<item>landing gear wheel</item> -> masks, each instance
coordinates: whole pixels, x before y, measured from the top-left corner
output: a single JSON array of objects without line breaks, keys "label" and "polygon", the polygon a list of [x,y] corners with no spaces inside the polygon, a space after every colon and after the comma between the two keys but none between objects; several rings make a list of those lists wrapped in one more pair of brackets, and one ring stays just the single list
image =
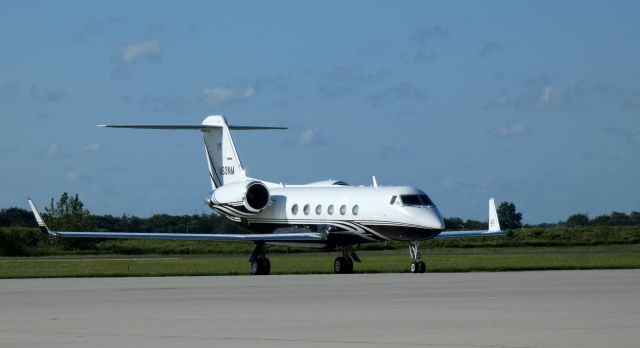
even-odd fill
[{"label": "landing gear wheel", "polygon": [[418,271],[420,273],[425,273],[426,269],[426,265],[425,262],[421,261],[419,262],[418,263],[419,266]]},{"label": "landing gear wheel", "polygon": [[265,242],[257,242],[254,250],[249,258],[249,261],[251,265],[251,275],[268,275],[270,272],[270,262],[266,255],[266,251]]},{"label": "landing gear wheel", "polygon": [[410,269],[411,273],[418,273],[419,271],[419,262],[412,262],[410,266]]},{"label": "landing gear wheel", "polygon": [[254,275],[268,275],[270,272],[270,262],[268,258],[262,258],[264,259],[260,259],[251,262],[251,274]]},{"label": "landing gear wheel", "polygon": [[264,258],[262,261],[263,271],[262,269],[263,273],[261,274],[266,275],[270,274],[270,261],[268,258]]},{"label": "landing gear wheel", "polygon": [[353,263],[351,260],[344,257],[337,257],[334,262],[334,269],[335,273],[339,274],[352,273],[353,271]]}]

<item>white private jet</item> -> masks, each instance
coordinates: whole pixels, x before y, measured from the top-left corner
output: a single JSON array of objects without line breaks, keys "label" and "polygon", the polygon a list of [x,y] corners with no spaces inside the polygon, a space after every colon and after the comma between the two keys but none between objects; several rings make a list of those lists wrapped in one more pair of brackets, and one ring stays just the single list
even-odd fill
[{"label": "white private jet", "polygon": [[270,262],[266,255],[266,244],[293,245],[322,248],[340,248],[343,254],[335,259],[334,266],[335,273],[352,273],[353,261],[361,262],[352,246],[364,243],[394,241],[408,241],[411,259],[410,270],[414,273],[424,273],[426,268],[418,249],[421,241],[437,238],[502,235],[493,198],[489,200],[489,222],[487,230],[446,232],[443,219],[435,204],[422,190],[407,186],[379,186],[374,176],[372,187],[349,186],[345,182],[330,180],[301,185],[285,185],[251,178],[246,175],[235,148],[230,130],[287,129],[279,127],[229,126],[224,116],[209,116],[199,125],[102,125],[102,127],[171,130],[198,130],[203,133],[206,156],[213,192],[205,201],[210,208],[255,233],[249,234],[107,232],[84,232],[50,231],[30,198],[29,204],[40,228],[50,234],[63,237],[145,239],[176,239],[254,242],[256,246],[249,259],[252,274],[270,274]]}]

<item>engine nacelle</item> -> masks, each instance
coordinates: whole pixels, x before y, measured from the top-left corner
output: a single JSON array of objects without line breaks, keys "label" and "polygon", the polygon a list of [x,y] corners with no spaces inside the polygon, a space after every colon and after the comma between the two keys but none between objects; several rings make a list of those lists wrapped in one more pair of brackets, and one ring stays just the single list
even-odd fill
[{"label": "engine nacelle", "polygon": [[228,204],[237,208],[242,207],[246,208],[242,212],[257,214],[266,208],[270,199],[270,194],[266,185],[259,181],[253,180],[251,181],[239,182],[228,184],[218,188],[214,191],[211,199],[214,204]]}]

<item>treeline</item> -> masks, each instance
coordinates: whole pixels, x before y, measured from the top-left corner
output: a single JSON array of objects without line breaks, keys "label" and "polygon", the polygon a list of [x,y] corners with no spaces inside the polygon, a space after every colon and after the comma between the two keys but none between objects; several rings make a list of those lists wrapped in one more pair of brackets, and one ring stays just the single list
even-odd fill
[{"label": "treeline", "polygon": [[[505,219],[501,215],[499,210],[498,212],[501,226],[506,230],[523,227],[523,228],[550,227],[575,227],[598,226],[640,226],[640,212],[633,211],[628,214],[623,212],[612,212],[607,215],[599,215],[593,218],[589,218],[587,213],[579,213],[570,215],[566,220],[562,220],[555,223],[525,224],[518,227],[513,226],[509,227],[504,223]],[[445,225],[447,230],[474,230],[487,228],[487,222],[472,220],[463,220],[457,217],[445,218]]]},{"label": "treeline", "polygon": [[[509,231],[507,237],[469,238],[432,240],[425,243],[427,247],[450,247],[454,248],[477,247],[561,246],[640,243],[640,212],[625,213],[615,212],[590,219],[586,214],[572,214],[566,221],[536,226],[521,225],[522,215],[517,212],[514,203],[502,202],[497,209],[502,228]],[[0,255],[17,256],[49,255],[75,253],[156,254],[208,254],[249,253],[252,247],[251,243],[233,243],[198,241],[150,240],[115,240],[72,238],[61,238],[40,233],[31,212],[24,209],[14,208],[0,209]],[[198,233],[249,233],[240,226],[215,214],[201,214],[176,216],[160,214],[145,218],[125,215],[119,216],[91,214],[77,196],[64,193],[57,202],[51,201],[49,207],[45,208],[44,218],[51,229],[74,231],[155,232]],[[445,219],[446,230],[482,230],[487,228],[487,222],[454,217]],[[363,245],[362,249],[385,249],[406,248],[405,243]],[[269,252],[298,252],[306,250],[301,248],[274,247]]]},{"label": "treeline", "polygon": [[[174,215],[158,214],[145,218],[126,215],[119,216],[83,214],[87,216],[86,227],[92,231],[139,232],[181,232],[186,233],[190,232],[247,233],[242,227],[222,217],[215,214]],[[521,226],[526,228],[539,227],[551,227],[564,226],[569,227],[592,226],[633,226],[640,225],[640,212],[633,211],[629,214],[622,212],[613,212],[608,215],[600,215],[590,219],[586,213],[579,213],[571,215],[566,220],[555,223],[543,223],[535,225],[528,224]],[[37,227],[33,214],[29,211],[21,208],[13,207],[11,208],[0,209],[0,227]],[[446,230],[481,230],[487,228],[487,222],[469,219],[465,220],[458,217],[444,218]],[[51,227],[59,224],[55,215],[63,216],[65,212],[58,213],[54,208],[47,208],[47,213],[42,215]],[[503,229],[514,229],[506,226],[504,217],[500,216],[500,221]]]},{"label": "treeline", "polygon": [[[227,219],[214,214],[174,215],[158,214],[146,218],[124,215],[120,216],[87,214],[83,213],[75,216],[72,213],[69,217],[65,211],[60,213],[47,207],[47,213],[42,214],[49,227],[62,230],[81,230],[127,232],[161,232],[192,233],[197,232],[208,233],[247,233],[243,228]],[[0,210],[0,227],[37,227],[33,214],[29,211],[16,207]]]},{"label": "treeline", "polygon": [[[171,255],[238,254],[250,254],[253,248],[252,243],[204,241],[164,240],[113,240],[57,238],[41,233],[38,228],[13,227],[11,228],[0,228],[0,256],[33,256],[83,254]],[[640,243],[640,225],[636,226],[606,226],[527,228],[508,232],[505,237],[487,237],[434,239],[422,243],[425,250],[432,248],[474,248],[539,247],[595,246],[599,245],[636,244]],[[359,250],[403,250],[407,247],[406,243],[395,242],[391,243],[380,243],[364,244],[358,247]],[[309,251],[309,249],[278,246],[269,246],[269,253],[296,253]]]},{"label": "treeline", "polygon": [[571,215],[566,221],[559,222],[558,225],[571,227],[580,226],[629,226],[640,225],[640,212],[633,211],[629,214],[622,212],[613,212],[608,215],[600,215],[590,219],[586,213],[579,213]]}]

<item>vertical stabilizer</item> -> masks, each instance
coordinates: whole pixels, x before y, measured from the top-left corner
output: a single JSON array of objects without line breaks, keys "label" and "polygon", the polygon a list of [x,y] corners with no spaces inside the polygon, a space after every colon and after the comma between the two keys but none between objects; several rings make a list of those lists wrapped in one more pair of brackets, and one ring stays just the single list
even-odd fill
[{"label": "vertical stabilizer", "polygon": [[501,230],[498,217],[496,208],[494,198],[489,199],[489,218],[488,231],[491,232],[500,232]]},{"label": "vertical stabilizer", "polygon": [[205,145],[205,149],[209,170],[212,189],[217,188],[229,183],[243,181],[248,179],[246,175],[236,151],[226,120],[223,116],[209,116],[204,120],[202,124],[209,127],[202,129]]}]

